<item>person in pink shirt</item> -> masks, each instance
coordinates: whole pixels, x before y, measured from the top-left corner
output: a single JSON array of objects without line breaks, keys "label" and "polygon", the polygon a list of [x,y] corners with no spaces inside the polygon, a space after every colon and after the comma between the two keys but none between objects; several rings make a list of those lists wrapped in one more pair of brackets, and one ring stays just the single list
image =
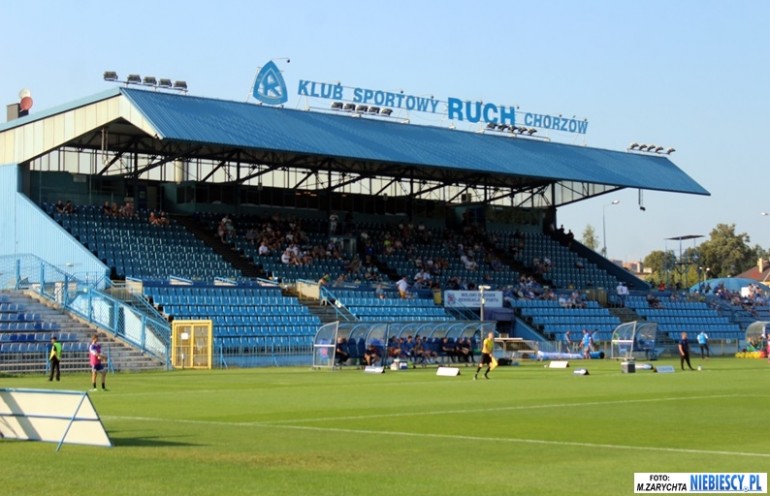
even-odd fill
[{"label": "person in pink shirt", "polygon": [[101,345],[98,341],[98,335],[94,333],[89,348],[89,361],[92,372],[92,387],[91,391],[97,391],[97,375],[101,373],[101,387],[103,391],[106,391],[106,375],[107,369],[106,365],[107,361],[107,357],[102,354],[102,349]]}]

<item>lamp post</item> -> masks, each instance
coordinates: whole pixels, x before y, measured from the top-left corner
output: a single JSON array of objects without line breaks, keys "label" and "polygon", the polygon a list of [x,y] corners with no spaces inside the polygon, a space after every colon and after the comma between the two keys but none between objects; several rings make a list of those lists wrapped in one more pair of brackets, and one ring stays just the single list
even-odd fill
[{"label": "lamp post", "polygon": [[483,322],[484,320],[484,316],[485,298],[484,291],[489,289],[490,291],[491,287],[487,285],[481,285],[478,287],[480,294],[480,321]]},{"label": "lamp post", "polygon": [[620,203],[620,200],[614,200],[609,204],[603,206],[602,222],[603,230],[603,243],[602,254],[606,259],[607,254],[606,239],[606,207],[616,205]]}]

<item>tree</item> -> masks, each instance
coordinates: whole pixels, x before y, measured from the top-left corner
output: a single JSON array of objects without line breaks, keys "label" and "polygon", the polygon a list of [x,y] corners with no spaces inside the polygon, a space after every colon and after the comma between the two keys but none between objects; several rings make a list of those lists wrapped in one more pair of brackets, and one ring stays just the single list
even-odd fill
[{"label": "tree", "polygon": [[647,280],[658,281],[671,282],[671,278],[670,276],[676,264],[676,257],[671,250],[666,251],[658,250],[653,251],[645,257],[643,263],[645,268],[653,271]]},{"label": "tree", "polygon": [[589,223],[585,228],[582,235],[582,244],[591,249],[595,251],[597,250],[599,243],[593,227]]},{"label": "tree", "polygon": [[710,274],[714,277],[721,277],[734,276],[752,267],[756,262],[756,251],[749,246],[750,238],[746,233],[735,234],[735,224],[719,224],[710,232],[710,239],[699,246],[701,265],[710,269]]}]

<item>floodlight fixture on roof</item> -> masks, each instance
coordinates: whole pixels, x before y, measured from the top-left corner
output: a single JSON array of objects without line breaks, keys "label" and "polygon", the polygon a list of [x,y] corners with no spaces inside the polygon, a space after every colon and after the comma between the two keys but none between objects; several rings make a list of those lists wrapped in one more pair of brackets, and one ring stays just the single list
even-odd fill
[{"label": "floodlight fixture on roof", "polygon": [[336,110],[341,110],[343,107],[343,103],[339,101],[335,101],[331,103],[331,109]]},{"label": "floodlight fixture on roof", "polygon": [[672,153],[676,151],[675,148],[671,147],[666,150],[666,154],[670,155]]},{"label": "floodlight fixture on roof", "polygon": [[157,80],[155,77],[151,76],[145,76],[143,79],[143,83],[144,85],[153,86],[157,85]]},{"label": "floodlight fixture on roof", "polygon": [[105,71],[103,75],[104,80],[107,81],[116,81],[118,80],[118,76],[116,72],[114,71]]},{"label": "floodlight fixture on roof", "polygon": [[356,109],[357,112],[367,112],[368,110],[368,106],[366,105],[358,105]]},{"label": "floodlight fixture on roof", "polygon": [[533,134],[537,133],[537,129],[533,128],[531,128],[527,130],[527,134],[530,136],[535,135]]},{"label": "floodlight fixture on roof", "polygon": [[391,108],[382,108],[380,112],[381,115],[389,116],[393,113],[393,109]]},{"label": "floodlight fixture on roof", "polygon": [[368,111],[372,114],[378,114],[380,111],[380,107],[376,106],[370,106]]},{"label": "floodlight fixture on roof", "polygon": [[174,89],[186,92],[188,90],[188,86],[186,82],[187,81],[185,81],[179,80],[175,81],[173,85],[173,89]]},{"label": "floodlight fixture on roof", "polygon": [[661,153],[664,149],[664,147],[663,146],[659,146],[654,149],[655,153]]},{"label": "floodlight fixture on roof", "polygon": [[647,149],[647,145],[643,144],[638,147],[639,151],[645,151]]},{"label": "floodlight fixture on roof", "polygon": [[496,128],[496,124],[492,122],[488,122],[486,127],[487,129],[492,130]]},{"label": "floodlight fixture on roof", "polygon": [[639,144],[635,142],[629,146],[629,150],[635,150],[639,148]]},{"label": "floodlight fixture on roof", "polygon": [[140,75],[136,74],[130,74],[127,79],[126,82],[132,84],[141,84],[142,81]]},{"label": "floodlight fixture on roof", "polygon": [[344,106],[344,110],[347,111],[355,111],[356,107],[356,104],[352,103],[346,103]]},{"label": "floodlight fixture on roof", "polygon": [[501,131],[507,131],[509,128],[509,126],[505,124],[499,124],[498,126],[497,124],[497,129]]},{"label": "floodlight fixture on roof", "polygon": [[171,80],[167,78],[162,78],[160,79],[159,79],[157,84],[159,87],[166,88],[172,88],[173,85]]}]

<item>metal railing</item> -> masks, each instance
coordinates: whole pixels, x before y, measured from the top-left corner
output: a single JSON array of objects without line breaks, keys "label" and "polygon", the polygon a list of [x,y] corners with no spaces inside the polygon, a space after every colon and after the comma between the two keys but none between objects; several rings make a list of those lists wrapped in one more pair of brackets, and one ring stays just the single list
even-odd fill
[{"label": "metal railing", "polygon": [[145,353],[160,359],[168,366],[170,362],[170,325],[164,319],[149,315],[138,308],[121,301],[98,289],[94,281],[87,282],[48,263],[33,254],[0,256],[0,288],[16,290],[29,290],[104,331],[114,335],[135,346]]}]

